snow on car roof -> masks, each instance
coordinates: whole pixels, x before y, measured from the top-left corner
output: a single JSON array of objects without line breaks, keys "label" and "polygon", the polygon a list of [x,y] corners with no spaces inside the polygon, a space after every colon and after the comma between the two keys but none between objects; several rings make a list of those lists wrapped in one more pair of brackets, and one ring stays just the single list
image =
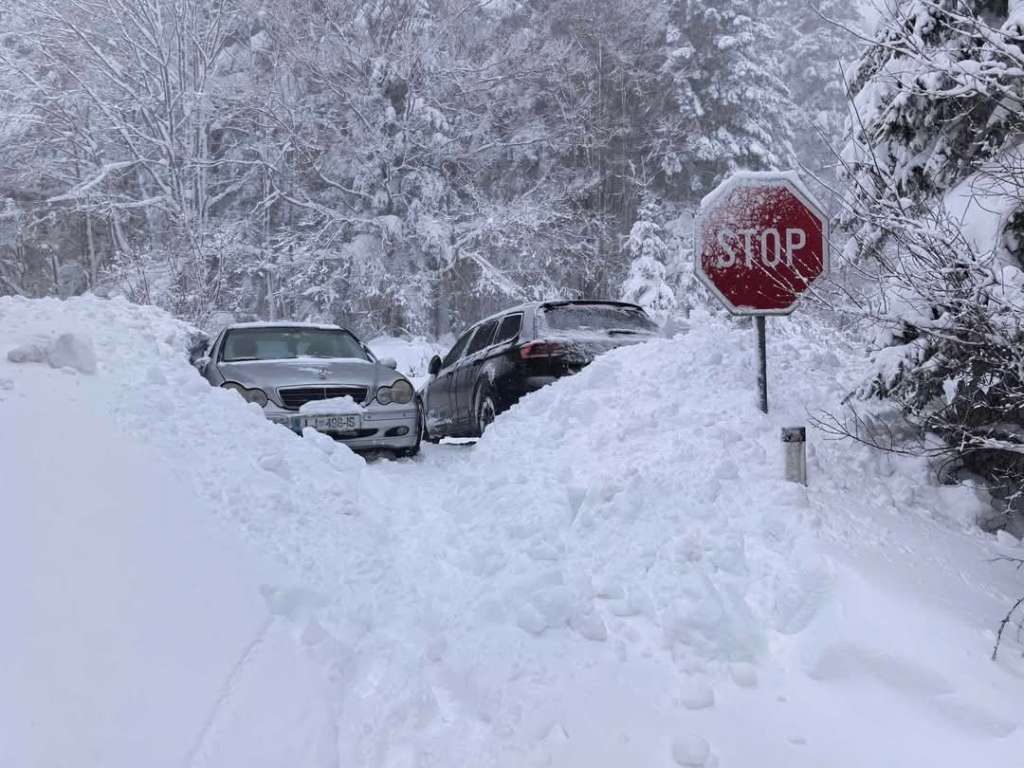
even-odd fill
[{"label": "snow on car roof", "polygon": [[226,330],[231,330],[251,328],[304,328],[324,330],[346,330],[340,326],[333,324],[328,324],[292,321],[254,321],[250,322],[233,323],[225,327]]},{"label": "snow on car roof", "polygon": [[530,309],[551,308],[555,307],[568,306],[602,305],[635,308],[643,311],[639,305],[633,303],[616,300],[597,299],[565,300],[554,299],[552,300],[528,302],[504,309],[485,317],[473,324],[475,325],[516,312],[523,312]]}]

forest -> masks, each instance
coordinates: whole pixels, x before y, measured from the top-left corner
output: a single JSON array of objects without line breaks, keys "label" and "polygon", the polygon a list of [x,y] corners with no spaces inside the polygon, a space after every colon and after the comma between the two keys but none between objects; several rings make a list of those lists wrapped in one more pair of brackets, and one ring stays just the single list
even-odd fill
[{"label": "forest", "polygon": [[815,174],[831,175],[848,112],[843,72],[855,54],[859,15],[843,0],[762,0],[484,1],[465,0],[12,0],[0,13],[0,292],[35,296],[118,292],[203,324],[221,312],[243,319],[284,317],[342,322],[361,331],[443,335],[485,312],[527,298],[619,295],[630,268],[628,234],[640,218],[658,227],[664,242],[664,280],[681,296],[687,288],[691,219],[701,199],[729,170],[806,166]]}]

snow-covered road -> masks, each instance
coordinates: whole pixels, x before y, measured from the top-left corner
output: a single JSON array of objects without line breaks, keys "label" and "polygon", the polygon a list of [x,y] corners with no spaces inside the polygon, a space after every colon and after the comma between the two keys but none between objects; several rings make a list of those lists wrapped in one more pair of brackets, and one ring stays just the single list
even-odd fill
[{"label": "snow-covered road", "polygon": [[[181,358],[185,326],[152,309],[88,298],[65,302],[0,299],[0,465],[4,473],[0,569],[11,630],[0,633],[0,658],[16,660],[0,678],[0,764],[19,766],[585,766],[913,766],[1012,765],[1024,752],[1020,706],[1024,669],[1014,648],[989,662],[994,627],[1021,583],[1011,569],[989,561],[996,553],[1021,551],[1014,541],[983,536],[969,524],[981,504],[970,489],[934,487],[923,464],[813,437],[810,489],[781,482],[779,427],[834,405],[845,391],[843,345],[809,320],[772,322],[773,415],[758,414],[750,390],[750,333],[714,317],[698,317],[682,336],[608,354],[577,376],[537,393],[503,416],[476,446],[428,446],[416,460],[370,462],[315,432],[300,440],[230,392],[208,388]],[[45,351],[56,334],[72,331],[92,340],[98,372],[4,360],[8,350],[33,342]]]}]

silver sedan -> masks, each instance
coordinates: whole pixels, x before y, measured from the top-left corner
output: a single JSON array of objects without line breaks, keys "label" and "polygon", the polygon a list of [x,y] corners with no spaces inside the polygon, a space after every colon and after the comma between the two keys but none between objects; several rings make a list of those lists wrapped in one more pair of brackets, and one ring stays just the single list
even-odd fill
[{"label": "silver sedan", "polygon": [[196,362],[200,372],[212,385],[234,390],[247,401],[260,405],[268,418],[299,433],[307,426],[329,435],[357,450],[386,449],[413,456],[420,449],[421,415],[412,384],[398,372],[394,360],[380,360],[351,332],[338,326],[301,323],[242,323],[228,326],[213,340],[207,355]]}]

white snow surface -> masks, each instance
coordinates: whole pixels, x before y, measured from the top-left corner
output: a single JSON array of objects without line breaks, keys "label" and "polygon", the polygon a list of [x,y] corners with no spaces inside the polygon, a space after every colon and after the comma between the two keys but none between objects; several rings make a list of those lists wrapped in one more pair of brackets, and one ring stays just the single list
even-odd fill
[{"label": "white snow surface", "polygon": [[[1010,215],[1016,208],[1016,197],[1013,179],[1005,178],[1007,168],[1024,170],[1024,150],[1016,147],[1001,154],[998,160],[992,161],[948,192],[943,199],[943,206],[946,212],[960,228],[967,240],[980,255],[998,250],[1000,236]],[[1005,263],[1014,263],[1011,256]]]},{"label": "white snow surface", "polygon": [[69,332],[61,334],[54,339],[41,337],[18,346],[8,351],[7,361],[17,363],[46,363],[55,369],[68,368],[76,372],[91,374],[96,373],[96,359],[91,340],[88,336]]},{"label": "white snow surface", "polygon": [[[728,766],[764,768],[1013,765],[1024,755],[1020,705],[1024,668],[1014,633],[995,663],[989,660],[996,625],[1024,584],[998,554],[1024,553],[1016,539],[984,536],[970,525],[982,504],[971,489],[933,486],[924,463],[811,436],[809,489],[782,482],[779,430],[837,402],[847,390],[848,350],[828,329],[801,315],[769,322],[772,416],[756,411],[752,390],[752,332],[726,319],[695,314],[688,334],[609,352],[581,373],[536,393],[499,418],[477,446],[427,446],[419,460],[367,462],[312,430],[299,438],[229,392],[208,387],[184,360],[185,325],[154,309],[92,298],[59,301],[0,298],[0,563],[5,611],[0,678],[0,765],[151,766]],[[7,350],[70,330],[93,340],[97,374],[8,362]]]},{"label": "white snow surface", "polygon": [[306,415],[330,415],[363,414],[363,409],[350,395],[336,398],[330,398],[323,400],[306,402],[299,409],[300,413]]},{"label": "white snow surface", "polygon": [[341,327],[335,324],[331,324],[297,321],[284,320],[280,321],[254,321],[231,323],[225,326],[230,329],[252,329],[275,328],[304,328],[320,330],[337,330]]}]

